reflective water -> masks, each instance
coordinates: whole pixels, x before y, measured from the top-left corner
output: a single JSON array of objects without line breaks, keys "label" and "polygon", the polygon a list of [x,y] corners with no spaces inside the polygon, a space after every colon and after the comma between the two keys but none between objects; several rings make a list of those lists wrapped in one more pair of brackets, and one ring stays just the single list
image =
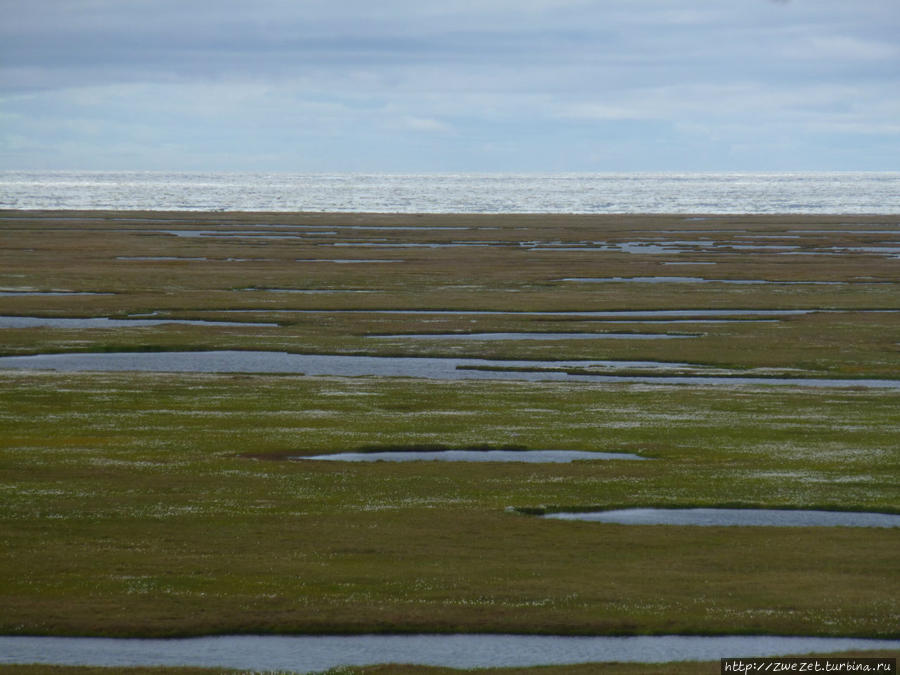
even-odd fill
[{"label": "reflective water", "polygon": [[695,338],[700,336],[695,334],[660,334],[638,333],[554,333],[546,332],[530,333],[526,332],[516,333],[501,333],[462,333],[374,335],[367,336],[368,338],[385,339],[448,340],[472,340],[493,341],[516,340],[557,340],[580,339],[620,339],[643,340],[658,340],[684,338]]},{"label": "reflective water", "polygon": [[473,315],[478,316],[545,317],[549,316],[624,319],[651,317],[655,318],[680,317],[780,317],[804,315],[819,312],[843,311],[880,312],[895,312],[900,310],[835,310],[801,309],[797,310],[733,309],[629,310],[613,310],[591,311],[572,310],[568,311],[514,311],[492,310],[392,309],[280,309],[275,310],[245,309],[233,309],[229,310],[216,310],[225,313],[240,313],[266,311],[275,311],[283,313],[308,314],[312,313],[327,314],[347,314],[351,313],[366,314],[429,315],[452,315],[456,316]]},{"label": "reflective water", "polygon": [[561,281],[587,283],[714,283],[748,285],[756,284],[801,285],[843,285],[847,282],[833,281],[781,281],[759,280],[717,279],[710,279],[699,277],[665,276],[655,276],[651,277],[596,277],[565,278]]},{"label": "reflective water", "polygon": [[300,456],[291,458],[298,460],[323,460],[357,462],[374,462],[383,461],[396,462],[419,461],[468,462],[513,462],[536,463],[567,463],[580,460],[645,460],[648,459],[631,453],[613,453],[565,450],[447,450],[445,451],[400,451],[350,452],[308,456]]},{"label": "reflective water", "polygon": [[64,291],[8,291],[0,291],[0,296],[7,296],[11,297],[20,296],[73,296],[96,295],[114,295],[114,293],[88,292]]},{"label": "reflective water", "polygon": [[170,256],[117,256],[116,259],[126,261],[208,261],[208,258],[204,257],[192,257]]},{"label": "reflective water", "polygon": [[765,636],[683,636],[573,637],[530,635],[456,635],[269,636],[222,636],[181,639],[133,639],[29,637],[0,637],[0,663],[114,666],[196,666],[305,673],[350,665],[358,666],[391,663],[401,663],[461,668],[524,667],[541,665],[613,662],[715,661],[724,658],[836,652],[850,650],[900,650],[900,640],[873,640],[858,638],[821,638]]},{"label": "reflective water", "polygon": [[[236,290],[250,292],[283,293],[312,294],[328,294],[351,293],[376,293],[380,291],[369,289],[303,289],[281,288],[257,288],[249,287]],[[259,310],[263,312],[268,310]]]},{"label": "reflective water", "polygon": [[774,509],[732,509],[700,508],[678,509],[633,508],[579,513],[575,512],[550,513],[542,517],[551,519],[572,520],[633,525],[683,525],[706,526],[766,526],[789,527],[874,527],[887,528],[900,527],[900,515],[879,513],[808,510]]},{"label": "reflective water", "polygon": [[[387,357],[297,354],[256,351],[200,351],[194,352],[147,352],[52,354],[0,357],[0,369],[83,371],[220,372],[241,372],[347,376],[385,376],[456,380],[462,379],[583,381],[598,382],[709,385],[783,385],[817,387],[855,387],[900,389],[900,380],[824,379],[700,376],[667,376],[664,369],[684,367],[688,364],[635,361],[539,361],[412,357]],[[590,367],[637,368],[650,367],[659,372],[642,375],[611,375],[583,373],[579,370]]]},{"label": "reflective water", "polygon": [[336,242],[331,245],[337,247],[383,248],[448,248],[471,247],[487,247],[500,245],[505,246],[510,244],[503,242],[455,242],[445,243],[423,242],[398,243],[396,242]]},{"label": "reflective water", "polygon": [[900,213],[900,173],[827,172],[745,173],[674,173],[434,174],[343,174],[166,172],[1,171],[0,176],[0,208],[55,209],[274,211],[321,211],[407,213]]},{"label": "reflective water", "polygon": [[382,263],[399,263],[404,262],[403,260],[393,259],[336,259],[316,258],[314,259],[296,259],[296,262],[326,262],[342,264]]},{"label": "reflective water", "polygon": [[157,326],[169,324],[242,327],[278,327],[278,323],[258,323],[203,320],[169,319],[113,319],[102,317],[81,318],[49,317],[0,316],[0,328],[27,328],[44,327],[67,328],[108,328]]}]

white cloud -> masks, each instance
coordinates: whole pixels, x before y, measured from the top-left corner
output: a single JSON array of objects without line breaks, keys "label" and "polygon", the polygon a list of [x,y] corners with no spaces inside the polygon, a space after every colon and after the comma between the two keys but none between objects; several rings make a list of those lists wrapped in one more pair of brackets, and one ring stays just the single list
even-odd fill
[{"label": "white cloud", "polygon": [[436,119],[413,116],[405,116],[401,121],[404,127],[413,131],[446,133],[451,131],[452,129],[449,125]]},{"label": "white cloud", "polygon": [[882,61],[900,58],[900,47],[896,42],[892,43],[876,39],[864,39],[850,35],[830,34],[828,35],[805,35],[789,42],[781,47],[780,54],[786,58],[832,62],[845,60],[862,61]]},{"label": "white cloud", "polygon": [[[39,3],[0,0],[0,105],[5,112],[6,153],[0,166],[29,161],[53,162],[53,148],[67,147],[68,160],[77,163],[77,147],[96,156],[168,159],[174,169],[187,156],[219,162],[224,152],[236,162],[293,161],[302,154],[307,168],[352,164],[367,156],[377,170],[378,153],[391,154],[384,162],[441,165],[450,159],[477,171],[486,155],[523,162],[524,171],[582,155],[586,139],[600,139],[616,151],[595,151],[596,157],[639,157],[651,171],[666,148],[733,136],[735,148],[768,137],[797,139],[779,162],[829,152],[852,153],[853,138],[863,136],[900,155],[897,124],[900,95],[898,76],[900,13],[882,0],[711,3],[705,0],[463,0],[419,4],[408,0],[303,0],[194,0],[43,0]],[[855,150],[864,165],[868,148]]]}]

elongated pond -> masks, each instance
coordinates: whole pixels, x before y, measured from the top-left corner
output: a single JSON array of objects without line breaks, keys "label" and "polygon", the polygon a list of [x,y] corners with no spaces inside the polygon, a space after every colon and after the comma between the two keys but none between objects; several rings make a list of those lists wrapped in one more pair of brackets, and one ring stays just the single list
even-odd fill
[{"label": "elongated pond", "polygon": [[169,318],[165,319],[115,319],[103,317],[75,318],[61,317],[0,316],[0,328],[24,328],[47,327],[76,329],[89,328],[121,328],[158,326],[169,324],[206,326],[239,327],[278,327],[278,323],[262,322],[238,322],[207,320],[193,320]]},{"label": "elongated pond", "polygon": [[703,508],[678,509],[672,508],[632,508],[589,512],[562,512],[545,514],[544,518],[635,525],[745,526],[808,527],[874,527],[887,528],[900,527],[900,515],[883,513],[779,509],[737,509]]},{"label": "elongated pond", "polygon": [[[61,371],[131,371],[231,373],[237,372],[348,376],[391,376],[448,380],[471,379],[504,379],[535,381],[573,381],[707,385],[782,385],[824,387],[858,387],[900,389],[900,380],[828,379],[666,375],[664,371],[689,364],[635,361],[539,361],[412,357],[390,357],[296,354],[282,352],[224,351],[169,352],[82,353],[0,357],[0,369],[56,370]],[[653,368],[655,372],[645,375],[614,375],[585,373],[584,369],[593,367],[610,368]]]},{"label": "elongated pond", "polygon": [[475,634],[470,635],[260,636],[224,636],[163,640],[33,637],[0,637],[0,663],[117,666],[194,666],[305,673],[349,665],[361,666],[388,663],[403,663],[462,668],[513,667],[601,662],[657,662],[711,660],[736,657],[754,657],[861,650],[900,650],[900,640],[758,636],[731,636],[713,637],[691,636],[578,637]]},{"label": "elongated pond", "polygon": [[444,450],[440,451],[395,451],[349,452],[308,456],[300,456],[291,458],[297,460],[321,460],[359,462],[372,462],[383,461],[396,462],[419,461],[468,462],[514,462],[537,463],[567,463],[575,461],[610,460],[644,460],[648,458],[629,453],[615,453],[563,450]]},{"label": "elongated pond", "polygon": [[595,333],[533,332],[497,332],[495,333],[451,333],[374,335],[366,336],[375,339],[449,340],[495,341],[518,340],[552,340],[619,339],[642,340],[657,340],[700,337],[696,334],[618,333]]},{"label": "elongated pond", "polygon": [[710,279],[699,277],[662,276],[652,277],[613,277],[599,278],[587,277],[565,278],[561,281],[587,283],[714,283],[743,285],[766,284],[789,285],[843,285],[848,282],[834,281],[779,281],[755,279]]}]

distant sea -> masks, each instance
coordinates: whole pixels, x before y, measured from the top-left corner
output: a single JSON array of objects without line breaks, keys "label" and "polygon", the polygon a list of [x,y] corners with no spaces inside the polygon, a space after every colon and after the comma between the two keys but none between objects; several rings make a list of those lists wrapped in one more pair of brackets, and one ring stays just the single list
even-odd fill
[{"label": "distant sea", "polygon": [[900,214],[900,172],[699,173],[439,174],[361,174],[148,172],[4,171],[0,173],[0,209],[75,209],[309,212],[460,213],[690,213]]}]

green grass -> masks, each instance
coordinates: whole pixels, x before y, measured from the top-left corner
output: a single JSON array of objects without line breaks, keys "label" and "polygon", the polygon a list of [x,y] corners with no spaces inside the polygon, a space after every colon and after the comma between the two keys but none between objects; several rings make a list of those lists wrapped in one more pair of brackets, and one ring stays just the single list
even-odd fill
[{"label": "green grass", "polygon": [[[632,527],[544,521],[516,514],[508,507],[637,505],[801,507],[898,511],[897,394],[851,390],[742,389],[724,396],[721,389],[664,387],[284,377],[139,374],[6,374],[2,394],[4,555],[0,571],[8,581],[0,630],[7,633],[145,635],[265,632],[459,631],[577,633],[756,633],[896,636],[896,531],[851,528],[817,529]],[[285,460],[286,456],[404,444],[480,445],[638,452],[655,461],[574,463],[561,465],[438,463],[361,464]]]},{"label": "green grass", "polygon": [[[199,349],[274,349],[301,352],[537,358],[642,359],[689,363],[694,371],[846,377],[846,388],[817,388],[479,381],[243,375],[0,372],[0,634],[154,636],[236,633],[492,632],[571,634],[758,634],[899,637],[898,531],[877,529],[638,527],[540,520],[515,509],[639,506],[726,506],[863,510],[900,513],[900,392],[853,387],[854,377],[898,377],[898,313],[865,313],[859,309],[898,309],[896,260],[871,255],[791,256],[725,251],[678,254],[678,262],[715,259],[717,266],[665,267],[671,256],[524,250],[517,242],[717,239],[746,245],[748,231],[807,248],[877,244],[878,235],[838,233],[872,218],[731,217],[686,224],[680,217],[458,217],[190,214],[191,223],[138,223],[107,213],[102,221],[55,220],[52,214],[0,214],[0,289],[111,291],[103,296],[2,296],[3,314],[46,316],[119,316],[144,311],[172,317],[282,322],[277,328],[177,326],[109,330],[1,329],[0,353]],[[344,463],[287,460],[288,456],[409,446],[567,449],[638,453],[654,461],[558,464]],[[646,324],[531,315],[421,315],[327,311],[419,308],[527,311],[702,308],[842,310],[787,317],[773,322]],[[509,342],[369,340],[367,334],[452,331],[627,331],[704,333],[701,338],[663,341],[600,340]],[[469,230],[349,231],[297,240],[181,239],[154,230],[302,223],[325,229],[347,222],[459,225]],[[562,277],[682,275],[841,282],[845,285],[576,284]],[[335,240],[377,238],[399,241],[501,241],[503,246],[423,249],[334,248]],[[391,266],[296,263],[297,258],[403,258]],[[374,293],[294,294],[238,290],[250,288],[367,289]],[[134,255],[207,257],[206,263],[118,260]],[[610,666],[601,672],[653,672],[652,667]]]}]

